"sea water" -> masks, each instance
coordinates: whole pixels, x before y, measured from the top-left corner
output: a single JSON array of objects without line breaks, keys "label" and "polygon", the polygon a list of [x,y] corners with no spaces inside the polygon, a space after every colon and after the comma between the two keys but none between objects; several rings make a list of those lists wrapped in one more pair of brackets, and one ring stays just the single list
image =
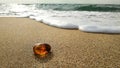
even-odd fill
[{"label": "sea water", "polygon": [[102,4],[0,4],[0,16],[3,17],[27,17],[34,20],[42,22],[49,25],[61,28],[68,28],[66,29],[76,28],[82,31],[87,32],[93,32],[110,33],[120,33],[120,5]]}]

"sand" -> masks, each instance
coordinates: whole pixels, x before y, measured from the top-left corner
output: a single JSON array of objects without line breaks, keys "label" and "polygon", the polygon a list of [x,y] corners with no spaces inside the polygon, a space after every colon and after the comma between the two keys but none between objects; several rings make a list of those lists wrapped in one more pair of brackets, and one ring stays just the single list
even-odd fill
[{"label": "sand", "polygon": [[[74,30],[62,29],[50,26],[47,25],[27,18],[12,18],[6,17],[8,18],[0,18],[0,68],[120,68],[120,34],[108,34],[90,33],[86,33],[78,30]],[[33,51],[32,49],[34,44],[39,42],[44,43],[44,42],[50,44],[52,48],[52,52],[51,55],[48,56],[47,59],[36,59],[36,58],[33,53]]]}]

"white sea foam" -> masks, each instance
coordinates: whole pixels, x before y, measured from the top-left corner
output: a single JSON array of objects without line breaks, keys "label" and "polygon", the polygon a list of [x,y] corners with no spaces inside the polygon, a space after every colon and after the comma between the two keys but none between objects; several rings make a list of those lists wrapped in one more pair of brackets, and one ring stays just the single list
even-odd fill
[{"label": "white sea foam", "polygon": [[54,26],[61,28],[77,28],[82,31],[89,32],[93,32],[110,33],[120,33],[120,12],[97,12],[81,11],[62,11],[46,10],[36,9],[30,6],[21,5],[15,4],[11,4],[7,7],[5,12],[1,11],[0,12],[0,16],[4,16],[21,17],[29,17],[30,19],[34,19],[34,20],[43,22],[44,23],[49,25]]},{"label": "white sea foam", "polygon": [[79,30],[87,32],[95,32],[108,33],[120,33],[120,26],[100,26],[88,25],[82,25],[84,26],[79,26]]}]

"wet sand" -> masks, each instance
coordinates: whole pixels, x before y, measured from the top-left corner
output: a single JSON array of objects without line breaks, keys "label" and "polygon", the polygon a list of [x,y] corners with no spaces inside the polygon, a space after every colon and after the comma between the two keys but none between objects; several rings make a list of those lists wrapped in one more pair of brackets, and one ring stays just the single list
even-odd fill
[{"label": "wet sand", "polygon": [[[107,34],[91,33],[87,33],[77,30],[59,29],[61,28],[52,27],[36,21],[26,18],[2,18],[1,16],[0,21],[0,68],[120,68],[120,34]],[[48,56],[48,58],[44,60],[38,59],[37,60],[33,54],[33,50],[32,49],[34,44],[38,42],[51,44],[52,50],[52,54]]]}]

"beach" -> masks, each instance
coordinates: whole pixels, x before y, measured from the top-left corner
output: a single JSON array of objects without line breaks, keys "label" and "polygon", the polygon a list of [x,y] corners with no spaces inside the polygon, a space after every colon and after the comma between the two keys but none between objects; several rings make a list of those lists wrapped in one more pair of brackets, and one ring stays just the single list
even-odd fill
[{"label": "beach", "polygon": [[[0,68],[43,68],[120,68],[120,34],[115,34],[89,33],[83,32],[79,30],[75,29],[64,29],[53,27],[37,21],[28,18],[24,18],[6,17],[1,17],[0,20]],[[35,43],[46,43],[50,44],[52,48],[51,52],[52,52],[50,56],[47,58],[46,59],[48,60],[40,60],[36,59],[33,53],[33,47]]]}]

